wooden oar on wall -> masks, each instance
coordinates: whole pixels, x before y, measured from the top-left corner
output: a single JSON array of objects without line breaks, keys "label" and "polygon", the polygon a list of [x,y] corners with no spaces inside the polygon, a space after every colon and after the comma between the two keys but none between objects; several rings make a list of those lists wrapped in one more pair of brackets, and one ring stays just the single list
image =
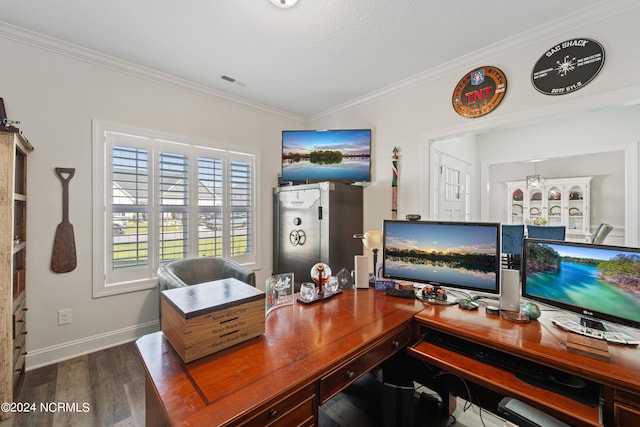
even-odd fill
[{"label": "wooden oar on wall", "polygon": [[69,221],[69,183],[75,172],[75,168],[55,168],[55,172],[62,182],[63,192],[63,215],[62,222],[57,226],[54,241],[50,269],[56,273],[62,273],[69,272],[76,269],[77,263],[75,240],[73,226]]}]

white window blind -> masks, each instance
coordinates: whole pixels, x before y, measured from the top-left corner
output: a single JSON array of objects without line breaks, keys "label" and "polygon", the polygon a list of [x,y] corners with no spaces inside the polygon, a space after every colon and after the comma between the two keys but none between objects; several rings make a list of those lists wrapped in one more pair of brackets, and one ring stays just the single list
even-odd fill
[{"label": "white window blind", "polygon": [[94,256],[94,296],[102,296],[156,286],[155,276],[159,266],[172,260],[202,256],[227,257],[248,265],[256,264],[255,214],[256,202],[255,175],[256,155],[172,141],[147,132],[96,123],[94,127],[95,150],[94,161],[94,223],[94,239],[101,243]]},{"label": "white window blind", "polygon": [[242,155],[236,154],[233,159],[230,159],[230,170],[228,184],[228,192],[230,196],[229,204],[230,208],[229,210],[230,218],[228,222],[228,227],[231,233],[229,252],[231,256],[242,257],[253,247],[253,209],[252,209],[254,197],[253,192],[253,168],[249,159],[242,159]]}]

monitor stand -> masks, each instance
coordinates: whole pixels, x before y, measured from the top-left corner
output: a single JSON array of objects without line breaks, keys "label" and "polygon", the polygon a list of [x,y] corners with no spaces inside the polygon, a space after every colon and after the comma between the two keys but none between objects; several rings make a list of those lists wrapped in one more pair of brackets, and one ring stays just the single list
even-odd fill
[{"label": "monitor stand", "polygon": [[596,329],[594,330],[606,331],[606,329],[603,324],[602,322],[590,319],[584,318],[580,318],[580,325],[584,326],[585,328]]},{"label": "monitor stand", "polygon": [[628,345],[640,345],[640,339],[621,331],[615,331],[605,327],[601,322],[590,319],[581,318],[580,323],[570,318],[564,317],[557,317],[552,319],[552,323],[561,328],[566,330],[592,338],[602,339],[612,343]]},{"label": "monitor stand", "polygon": [[430,291],[425,292],[426,288],[425,289],[420,300],[428,304],[435,305],[441,305],[445,306],[457,304],[457,298],[453,296],[442,288],[438,286],[432,286]]},{"label": "monitor stand", "polygon": [[[559,317],[552,319],[553,323],[563,329],[592,338],[604,339],[604,329],[591,328],[582,324],[582,320],[578,324],[578,322],[570,318]],[[599,321],[594,323],[600,323]],[[582,319],[587,320],[589,319]]]}]

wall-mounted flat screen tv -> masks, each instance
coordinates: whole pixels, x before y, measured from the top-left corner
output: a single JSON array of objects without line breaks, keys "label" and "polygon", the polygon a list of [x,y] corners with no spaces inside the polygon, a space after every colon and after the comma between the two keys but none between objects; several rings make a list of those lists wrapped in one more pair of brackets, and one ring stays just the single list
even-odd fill
[{"label": "wall-mounted flat screen tv", "polygon": [[282,135],[282,174],[281,178],[282,182],[303,183],[326,181],[334,181],[350,183],[371,181],[371,129],[345,129],[341,130],[283,130]]}]

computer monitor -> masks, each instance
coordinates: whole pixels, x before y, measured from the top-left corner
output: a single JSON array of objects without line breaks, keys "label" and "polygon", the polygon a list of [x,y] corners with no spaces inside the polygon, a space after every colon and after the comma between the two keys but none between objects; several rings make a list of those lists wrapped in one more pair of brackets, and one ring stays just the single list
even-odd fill
[{"label": "computer monitor", "polygon": [[522,269],[522,296],[560,309],[576,313],[583,318],[581,324],[600,329],[604,329],[600,321],[607,321],[624,325],[640,328],[640,248],[597,245],[585,243],[536,239],[525,239],[524,245]]},{"label": "computer monitor", "polygon": [[430,221],[407,221],[385,220],[383,227],[383,246],[382,277],[391,279],[411,281],[436,287],[474,291],[491,294],[500,294],[500,223]]}]

